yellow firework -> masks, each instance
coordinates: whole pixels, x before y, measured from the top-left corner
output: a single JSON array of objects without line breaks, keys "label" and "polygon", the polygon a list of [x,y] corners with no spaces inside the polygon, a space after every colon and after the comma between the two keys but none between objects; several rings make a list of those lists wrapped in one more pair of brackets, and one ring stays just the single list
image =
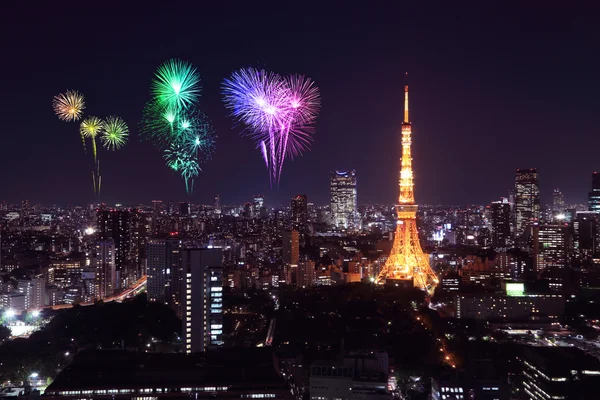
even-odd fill
[{"label": "yellow firework", "polygon": [[76,91],[68,90],[64,93],[62,93],[54,97],[53,102],[53,108],[59,119],[66,121],[76,121],[80,119],[85,108],[85,104],[83,95]]}]

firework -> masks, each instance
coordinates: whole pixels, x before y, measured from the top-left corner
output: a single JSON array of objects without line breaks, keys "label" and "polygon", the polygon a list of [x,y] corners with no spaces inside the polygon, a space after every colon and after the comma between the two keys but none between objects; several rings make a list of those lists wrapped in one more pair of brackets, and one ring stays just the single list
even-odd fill
[{"label": "firework", "polygon": [[214,131],[205,115],[196,108],[201,91],[199,74],[193,66],[186,62],[172,59],[159,66],[151,87],[152,98],[146,105],[143,112],[143,118],[140,125],[142,137],[153,141],[154,145],[163,152],[164,158],[168,167],[180,173],[185,182],[187,194],[192,194],[194,180],[198,175],[200,171],[199,163],[210,158],[214,149],[215,137]]},{"label": "firework", "polygon": [[99,118],[91,116],[81,122],[80,127],[80,133],[83,139],[90,138],[92,143],[92,147],[94,160],[97,160],[96,136],[100,134],[104,126],[103,121]]},{"label": "firework", "polygon": [[59,119],[69,122],[72,121],[76,121],[80,119],[85,108],[85,104],[83,95],[76,91],[68,90],[64,93],[62,93],[54,97],[52,106]]},{"label": "firework", "polygon": [[196,69],[190,64],[181,60],[171,59],[159,66],[152,84],[152,93],[157,102],[166,109],[170,109],[174,111],[181,109],[185,109],[196,103],[201,91],[199,83],[200,79],[199,75]]},{"label": "firework", "polygon": [[116,150],[122,147],[126,143],[128,138],[129,132],[128,128],[126,124],[121,118],[113,116],[108,117],[104,123],[101,137],[103,144],[106,149],[112,150]]},{"label": "firework", "polygon": [[252,137],[261,151],[269,172],[271,182],[279,183],[285,156],[293,157],[308,149],[312,141],[312,125],[316,119],[320,105],[320,98],[318,89],[311,80],[301,75],[293,75],[285,79],[275,73],[248,68],[234,72],[229,79],[225,79],[222,86],[223,100],[233,117],[247,126],[243,134]]}]

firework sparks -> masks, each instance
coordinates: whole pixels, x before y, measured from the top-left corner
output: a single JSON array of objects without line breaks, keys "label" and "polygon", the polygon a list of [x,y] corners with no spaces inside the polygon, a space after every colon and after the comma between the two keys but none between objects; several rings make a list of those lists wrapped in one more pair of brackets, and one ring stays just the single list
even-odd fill
[{"label": "firework sparks", "polygon": [[97,159],[96,136],[100,134],[104,126],[103,122],[99,117],[90,116],[81,122],[80,127],[80,133],[83,138],[90,138],[92,143],[92,147],[94,160]]},{"label": "firework sparks", "polygon": [[171,109],[185,109],[197,102],[201,89],[199,84],[200,78],[196,69],[190,64],[180,60],[172,59],[159,66],[152,84],[152,92],[155,98],[163,107]]},{"label": "firework sparks", "polygon": [[129,130],[127,125],[121,118],[113,116],[109,116],[104,123],[101,137],[103,144],[106,149],[112,150],[116,150],[121,148],[127,141],[129,133]]},{"label": "firework sparks", "polygon": [[67,122],[79,120],[81,117],[85,108],[85,104],[83,95],[76,91],[72,90],[68,90],[64,93],[62,93],[54,97],[53,102],[53,107],[54,111],[58,117],[60,119]]},{"label": "firework sparks", "polygon": [[223,99],[226,107],[234,118],[246,125],[248,129],[242,133],[255,139],[268,168],[271,182],[279,183],[285,158],[289,156],[293,158],[309,148],[312,141],[313,130],[311,126],[315,121],[320,107],[320,97],[318,89],[311,80],[301,75],[293,75],[285,79],[275,73],[249,68],[234,72],[230,78],[224,80],[222,87]]},{"label": "firework sparks", "polygon": [[185,182],[187,194],[192,194],[194,180],[200,172],[200,162],[209,159],[214,150],[215,138],[214,131],[205,115],[196,108],[201,91],[199,74],[193,66],[186,62],[172,59],[159,66],[151,87],[152,98],[147,104],[143,113],[143,118],[140,125],[142,137],[152,140],[156,147],[163,151],[164,158],[168,167],[180,173]]}]

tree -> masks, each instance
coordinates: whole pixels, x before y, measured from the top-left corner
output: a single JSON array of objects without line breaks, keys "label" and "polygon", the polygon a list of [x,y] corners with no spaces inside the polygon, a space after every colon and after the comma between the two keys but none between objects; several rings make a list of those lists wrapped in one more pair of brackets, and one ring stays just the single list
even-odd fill
[{"label": "tree", "polygon": [[10,329],[2,325],[0,325],[0,343],[5,342],[3,341],[7,339],[11,336],[11,332]]}]

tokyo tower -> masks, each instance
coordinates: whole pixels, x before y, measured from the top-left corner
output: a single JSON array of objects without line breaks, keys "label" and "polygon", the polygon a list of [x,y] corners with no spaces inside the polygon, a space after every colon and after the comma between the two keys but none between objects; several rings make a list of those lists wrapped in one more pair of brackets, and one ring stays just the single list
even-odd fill
[{"label": "tokyo tower", "polygon": [[411,124],[409,120],[408,93],[408,84],[405,88],[404,120],[402,124],[402,152],[399,185],[400,192],[398,203],[396,207],[397,221],[393,246],[390,255],[376,280],[377,284],[408,282],[412,281],[413,286],[432,293],[438,282],[438,278],[431,268],[428,255],[423,252],[420,244],[416,222],[417,206],[414,200],[414,190],[411,149]]}]

